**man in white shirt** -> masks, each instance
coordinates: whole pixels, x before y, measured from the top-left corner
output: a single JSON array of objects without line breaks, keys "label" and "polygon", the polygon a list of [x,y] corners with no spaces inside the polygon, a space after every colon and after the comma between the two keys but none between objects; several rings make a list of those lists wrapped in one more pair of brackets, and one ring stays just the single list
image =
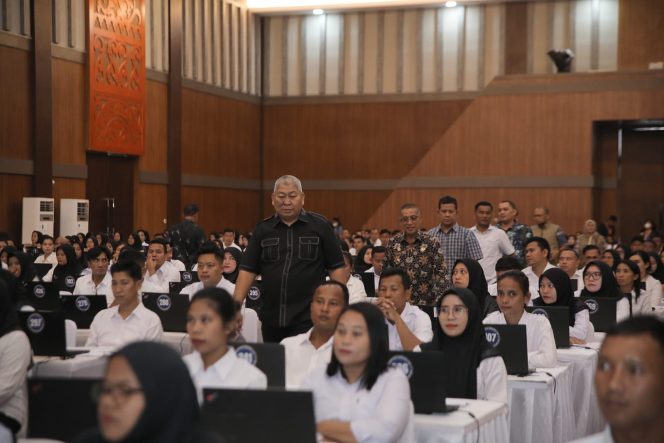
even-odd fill
[{"label": "man in white shirt", "polygon": [[165,240],[157,238],[150,241],[148,249],[146,264],[146,271],[144,275],[144,280],[150,282],[160,287],[162,291],[169,292],[169,282],[180,282],[180,275],[178,270],[170,263],[166,261],[166,250],[167,248]]},{"label": "man in white shirt", "polygon": [[480,201],[475,206],[475,211],[476,225],[469,230],[476,236],[482,251],[483,258],[478,261],[482,267],[488,284],[492,284],[496,282],[496,275],[495,266],[498,260],[504,256],[514,256],[515,250],[506,233],[501,229],[491,225],[493,207],[491,203],[486,201]]},{"label": "man in white shirt", "polygon": [[579,443],[660,443],[664,434],[664,382],[661,376],[664,372],[664,323],[654,317],[632,317],[620,323],[607,333],[599,353],[595,376],[595,387],[599,406],[608,424],[604,432],[574,441]]},{"label": "man in white shirt", "polygon": [[72,295],[106,295],[107,303],[109,307],[113,305],[114,299],[111,282],[111,276],[108,270],[110,261],[112,256],[109,250],[103,246],[96,246],[86,253],[86,256],[91,272],[77,279],[75,288]]},{"label": "man in white shirt", "polygon": [[197,268],[198,276],[200,281],[188,285],[182,289],[181,294],[188,294],[190,299],[199,291],[204,288],[217,287],[225,290],[232,295],[235,289],[235,285],[222,277],[224,256],[223,251],[211,242],[205,242],[198,251]]},{"label": "man in white shirt", "polygon": [[366,292],[362,280],[352,275],[352,258],[349,252],[343,251],[342,254],[344,258],[344,266],[342,269],[344,278],[346,281],[346,286],[349,292],[349,304],[368,301]]},{"label": "man in white shirt", "polygon": [[53,265],[53,266],[57,265],[57,258],[54,252],[54,241],[52,237],[48,235],[44,235],[42,242],[42,249],[43,253],[36,258],[34,262],[36,264],[41,264],[48,263]]},{"label": "man in white shirt", "polygon": [[[123,261],[128,260],[137,263],[141,269],[143,275],[145,274],[146,266],[146,257],[141,251],[131,248],[124,248],[118,256],[118,261]],[[143,295],[143,293],[163,293],[162,288],[154,283],[143,280],[139,290],[139,297]]]},{"label": "man in white shirt", "polygon": [[235,230],[231,228],[224,228],[222,238],[223,249],[230,247],[233,247],[241,251],[242,251],[241,247],[235,243]]},{"label": "man in white shirt", "polygon": [[[504,273],[511,270],[519,271],[523,268],[522,264],[518,258],[514,255],[512,256],[506,256],[502,257],[496,262],[495,267],[496,279],[500,277]],[[497,283],[493,283],[488,285],[488,291],[491,296],[496,297],[498,292],[497,289]]]},{"label": "man in white shirt", "polygon": [[385,316],[388,327],[389,346],[390,350],[402,350],[411,351],[418,345],[431,341],[433,337],[433,332],[430,317],[416,306],[410,304],[411,294],[411,281],[407,272],[400,268],[385,268],[381,274],[377,304]]},{"label": "man in white shirt", "polygon": [[138,295],[142,280],[142,273],[139,265],[131,261],[121,261],[111,266],[112,285],[116,306],[100,311],[95,317],[90,327],[90,332],[85,347],[106,347],[117,348],[134,341],[161,341],[163,334],[163,329],[158,315],[144,307],[140,301]]},{"label": "man in white shirt", "polygon": [[559,268],[566,272],[572,283],[572,286],[574,290],[574,296],[578,298],[584,287],[584,283],[582,273],[582,269],[579,269],[580,260],[578,253],[572,247],[566,246],[559,251],[558,266]]},{"label": "man in white shirt", "polygon": [[529,289],[531,296],[531,301],[528,305],[532,305],[532,300],[539,297],[539,278],[544,271],[555,267],[549,263],[550,253],[550,247],[546,239],[539,237],[532,237],[527,240],[525,247],[525,254],[526,262],[529,266],[522,270],[524,274],[528,277],[529,283]]},{"label": "man in white shirt", "polygon": [[167,250],[167,256],[166,261],[172,265],[180,272],[186,271],[186,268],[183,262],[179,260],[175,259],[173,259],[173,250],[172,246],[170,242],[166,242]]},{"label": "man in white shirt", "polygon": [[306,374],[316,367],[328,364],[331,356],[333,337],[337,320],[342,311],[349,301],[348,289],[342,284],[333,280],[329,280],[319,286],[314,293],[310,309],[313,326],[308,332],[291,337],[286,338],[280,342],[285,347],[286,367],[286,389],[295,389],[299,388]]},{"label": "man in white shirt", "polygon": [[383,263],[386,253],[385,247],[381,246],[376,246],[372,248],[371,257],[371,261],[373,266],[366,270],[365,273],[373,274],[374,278],[374,288],[377,292],[379,287],[380,277],[383,267]]}]

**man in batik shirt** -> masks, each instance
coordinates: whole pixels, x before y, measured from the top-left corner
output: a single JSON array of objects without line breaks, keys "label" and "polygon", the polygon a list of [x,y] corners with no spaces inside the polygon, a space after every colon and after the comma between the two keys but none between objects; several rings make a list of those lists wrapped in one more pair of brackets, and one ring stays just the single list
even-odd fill
[{"label": "man in batik shirt", "polygon": [[408,273],[412,283],[412,294],[411,303],[415,305],[430,306],[434,304],[442,294],[450,285],[447,269],[439,241],[426,233],[420,231],[422,221],[420,211],[416,205],[408,203],[403,205],[400,210],[400,222],[403,232],[395,235],[389,242],[386,249],[386,255],[384,261],[384,267],[398,267],[403,269]]},{"label": "man in batik shirt", "polygon": [[505,231],[515,250],[515,257],[519,259],[524,267],[524,252],[527,241],[533,236],[531,228],[526,225],[518,223],[516,219],[518,211],[514,202],[506,200],[498,203],[498,221],[497,226]]}]

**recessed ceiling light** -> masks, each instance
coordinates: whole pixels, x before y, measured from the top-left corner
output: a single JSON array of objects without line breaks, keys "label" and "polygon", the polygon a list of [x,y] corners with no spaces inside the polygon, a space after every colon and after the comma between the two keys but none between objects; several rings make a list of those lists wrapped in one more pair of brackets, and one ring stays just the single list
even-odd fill
[{"label": "recessed ceiling light", "polygon": [[314,9],[313,12],[314,15],[322,15],[324,14],[324,10],[322,9]]},{"label": "recessed ceiling light", "polygon": [[456,1],[448,1],[445,3],[445,7],[452,8],[458,5]]}]

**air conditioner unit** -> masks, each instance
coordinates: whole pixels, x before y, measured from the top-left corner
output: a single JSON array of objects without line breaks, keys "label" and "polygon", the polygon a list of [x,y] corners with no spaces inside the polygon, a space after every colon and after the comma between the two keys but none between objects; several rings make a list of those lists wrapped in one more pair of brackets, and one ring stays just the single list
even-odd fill
[{"label": "air conditioner unit", "polygon": [[53,236],[54,230],[54,198],[24,197],[23,202],[22,233],[22,244],[31,244],[32,231],[39,231],[43,234],[47,234]]},{"label": "air conditioner unit", "polygon": [[89,200],[75,199],[61,199],[60,206],[60,236],[67,236],[74,235],[80,232],[87,233],[89,230],[89,215],[90,213]]}]

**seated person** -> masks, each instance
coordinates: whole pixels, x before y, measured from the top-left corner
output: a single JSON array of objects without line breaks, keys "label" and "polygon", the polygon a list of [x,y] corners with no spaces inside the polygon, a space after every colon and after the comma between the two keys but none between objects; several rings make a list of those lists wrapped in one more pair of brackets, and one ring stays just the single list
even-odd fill
[{"label": "seated person", "polygon": [[650,302],[645,291],[642,288],[640,282],[640,266],[631,260],[623,260],[618,262],[614,274],[621,292],[628,300],[630,304],[630,316],[652,313]]},{"label": "seated person", "polygon": [[99,420],[99,427],[85,432],[74,439],[74,443],[128,442],[155,442],[170,443],[191,442],[204,443],[221,442],[218,437],[199,428],[196,423],[199,411],[195,389],[186,367],[177,353],[167,346],[159,343],[142,342],[131,344],[121,349],[109,359],[105,374],[97,394],[97,413]]},{"label": "seated person", "polygon": [[539,298],[539,278],[543,272],[554,267],[549,261],[551,254],[551,248],[547,240],[541,237],[531,237],[526,241],[525,254],[525,259],[528,266],[521,271],[528,277],[529,283],[529,289],[532,299]]},{"label": "seated person", "polygon": [[585,265],[592,261],[596,261],[600,260],[601,253],[600,248],[596,245],[586,245],[582,250],[583,261]]},{"label": "seated person", "polygon": [[[128,260],[137,263],[141,269],[142,275],[144,275],[146,270],[146,256],[140,251],[133,248],[125,248],[120,253],[118,257],[118,261]],[[145,293],[162,293],[162,287],[152,282],[143,280],[139,292],[139,296],[141,296]]]},{"label": "seated person", "polygon": [[410,304],[411,294],[411,280],[406,271],[400,268],[385,268],[382,272],[376,305],[380,308],[384,315],[388,328],[389,350],[402,350],[411,351],[418,345],[431,341],[433,335],[431,318],[416,306]]},{"label": "seated person", "polygon": [[657,307],[662,306],[663,295],[662,284],[650,274],[651,266],[650,257],[646,252],[640,251],[636,251],[628,258],[638,265],[640,270],[640,282],[645,286],[644,297],[645,298],[643,312],[650,311]]},{"label": "seated person", "polygon": [[484,320],[483,324],[502,324],[515,325],[519,324],[526,325],[528,363],[529,367],[538,368],[548,368],[557,366],[557,352],[552,328],[547,318],[543,316],[526,312],[525,307],[530,301],[529,284],[528,277],[521,271],[507,271],[498,277],[498,292],[497,301],[501,312],[490,313]]},{"label": "seated person", "polygon": [[456,260],[452,272],[452,282],[454,287],[469,289],[475,296],[479,304],[481,311],[481,319],[485,318],[489,313],[498,311],[498,307],[494,298],[489,296],[487,281],[481,264],[476,260],[468,258]]},{"label": "seated person", "polygon": [[42,242],[42,254],[37,257],[34,261],[35,264],[39,264],[48,263],[53,265],[53,266],[57,265],[57,258],[54,252],[54,239],[49,235],[44,235]]},{"label": "seated person", "polygon": [[352,274],[352,257],[349,252],[343,251],[342,254],[344,258],[344,266],[342,269],[344,277],[346,280],[346,286],[349,292],[349,303],[353,304],[359,302],[367,301],[367,295],[362,280]]},{"label": "seated person", "polygon": [[414,418],[408,380],[400,369],[388,367],[388,344],[384,331],[384,318],[379,309],[368,303],[357,303],[347,307],[340,317],[335,330],[331,360],[327,366],[315,369],[305,378],[302,388],[312,391],[318,432],[325,441],[390,442],[410,443],[415,441],[413,422]]},{"label": "seated person", "polygon": [[180,274],[176,267],[166,260],[166,253],[167,245],[165,239],[157,238],[150,241],[147,253],[146,268],[144,276],[145,281],[153,283],[161,288],[165,292],[169,292],[169,282],[180,282]]},{"label": "seated person", "polygon": [[438,321],[435,330],[433,341],[422,345],[422,351],[437,350],[445,353],[447,363],[445,367],[446,393],[447,397],[479,399],[507,403],[507,371],[503,360],[496,349],[489,346],[486,341],[482,319],[482,310],[475,296],[470,290],[462,288],[454,288],[446,291],[440,300]]},{"label": "seated person", "polygon": [[629,319],[617,325],[607,333],[599,352],[594,381],[599,407],[608,424],[603,432],[577,440],[574,443],[660,443],[664,434],[664,384],[661,376],[664,372],[664,323],[653,316],[641,316]]},{"label": "seated person", "polygon": [[337,320],[341,312],[348,303],[349,296],[347,288],[342,284],[333,280],[320,284],[314,293],[310,307],[311,319],[313,326],[310,330],[302,334],[286,338],[280,342],[285,349],[286,369],[286,389],[294,389],[299,388],[305,375],[313,369],[319,366],[323,366],[329,364],[332,347],[332,340]]},{"label": "seated person", "polygon": [[574,296],[579,297],[583,287],[583,281],[582,270],[578,269],[580,261],[578,252],[572,247],[568,246],[564,246],[560,251],[558,259],[558,267],[567,273],[573,285],[576,280],[576,288],[574,291]]},{"label": "seated person", "polygon": [[[496,278],[507,271],[513,270],[520,271],[523,267],[519,259],[513,256],[505,256],[498,259],[495,266],[496,274]],[[497,282],[488,285],[488,289],[489,294],[493,297],[497,297]]]},{"label": "seated person", "polygon": [[113,305],[114,300],[113,291],[111,285],[111,276],[108,270],[110,261],[112,256],[109,250],[102,246],[96,246],[87,251],[86,256],[91,272],[79,278],[73,291],[73,295],[105,295],[107,299],[107,303],[109,307]]},{"label": "seated person", "polygon": [[372,266],[364,272],[369,273],[374,275],[374,288],[377,292],[379,287],[380,277],[383,267],[383,261],[386,254],[386,250],[384,246],[374,246],[371,250],[371,260]]},{"label": "seated person", "polygon": [[116,306],[100,311],[94,318],[90,327],[90,331],[85,347],[110,347],[117,348],[134,341],[161,341],[163,334],[163,329],[158,315],[144,307],[138,296],[142,280],[141,269],[137,263],[129,261],[121,261],[111,266],[112,285]]},{"label": "seated person", "polygon": [[223,266],[223,277],[231,283],[234,284],[236,283],[239,272],[239,266],[241,262],[242,256],[242,252],[239,248],[233,247],[228,247],[223,250],[224,257]]},{"label": "seated person", "polygon": [[233,295],[236,286],[223,277],[224,252],[211,242],[206,242],[200,248],[198,252],[197,264],[199,281],[186,286],[182,289],[181,294],[188,294],[191,299],[195,293],[205,288],[211,288],[215,287],[223,289]]},{"label": "seated person", "polygon": [[236,313],[235,302],[231,295],[224,289],[213,287],[203,289],[195,294],[191,302],[187,316],[187,329],[194,351],[188,355],[184,359],[199,394],[199,401],[202,402],[202,388],[214,388],[263,389],[267,388],[267,378],[261,371],[246,361],[237,357],[234,348],[228,345],[228,337],[236,331]]},{"label": "seated person", "polygon": [[544,272],[540,277],[539,289],[540,297],[533,302],[533,306],[556,306],[568,308],[569,312],[569,328],[570,344],[584,344],[594,339],[594,329],[590,320],[588,308],[584,302],[575,298],[573,293],[570,279],[564,270],[557,268],[553,268]]},{"label": "seated person", "polygon": [[[43,281],[46,282],[54,282],[59,284],[64,283],[60,286],[61,292],[67,295],[71,294],[75,287],[76,279],[80,276],[83,269],[82,268],[76,258],[76,254],[73,247],[68,244],[57,246],[56,250],[56,254],[58,265],[54,267],[44,276]],[[67,281],[67,277],[74,278]],[[68,284],[71,281],[71,288]],[[67,288],[67,290],[63,290],[62,288]]]},{"label": "seated person", "polygon": [[185,271],[186,271],[186,268],[183,262],[177,259],[173,259],[173,248],[170,242],[167,241],[166,244],[167,250],[167,254],[166,261],[175,267],[175,268],[178,272]]},{"label": "seated person", "polygon": [[610,267],[599,260],[588,262],[583,271],[584,288],[581,292],[580,297],[608,297],[617,299],[616,314],[616,322],[619,322],[631,316],[631,308],[630,299],[622,294],[615,277]]}]

